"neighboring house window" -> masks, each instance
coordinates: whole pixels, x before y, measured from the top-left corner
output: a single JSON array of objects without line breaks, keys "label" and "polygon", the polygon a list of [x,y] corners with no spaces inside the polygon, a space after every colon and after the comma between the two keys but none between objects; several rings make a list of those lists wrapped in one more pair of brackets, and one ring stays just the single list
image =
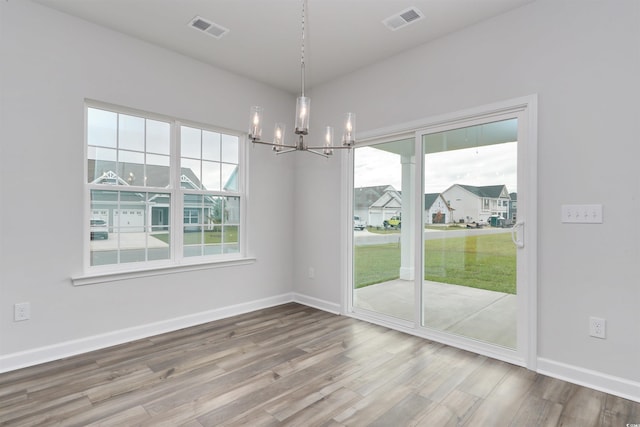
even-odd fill
[{"label": "neighboring house window", "polygon": [[96,104],[87,107],[87,186],[89,198],[90,234],[89,267],[141,263],[145,266],[175,264],[185,257],[203,257],[205,261],[240,252],[240,208],[243,195],[240,191],[240,136],[201,127],[186,126],[171,118],[159,118],[150,114],[126,111],[110,107],[104,108]]},{"label": "neighboring house window", "polygon": [[490,199],[486,198],[483,198],[483,210],[488,211],[490,208]]}]

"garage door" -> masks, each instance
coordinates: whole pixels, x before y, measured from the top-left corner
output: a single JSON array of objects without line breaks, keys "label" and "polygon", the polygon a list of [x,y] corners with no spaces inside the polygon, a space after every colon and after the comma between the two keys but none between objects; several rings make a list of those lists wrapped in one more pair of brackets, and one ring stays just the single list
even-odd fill
[{"label": "garage door", "polygon": [[120,226],[120,232],[144,232],[144,210],[140,209],[123,209],[119,210],[114,210],[114,224]]}]

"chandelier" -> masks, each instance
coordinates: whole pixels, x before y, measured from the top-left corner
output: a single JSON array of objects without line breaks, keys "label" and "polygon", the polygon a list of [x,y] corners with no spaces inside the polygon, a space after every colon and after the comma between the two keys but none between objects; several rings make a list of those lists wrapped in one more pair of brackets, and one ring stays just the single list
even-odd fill
[{"label": "chandelier", "polygon": [[306,0],[302,0],[302,11],[301,26],[302,30],[301,47],[301,93],[296,102],[295,128],[294,133],[299,136],[296,144],[285,144],[285,124],[279,122],[275,124],[273,141],[261,141],[262,129],[261,125],[263,112],[263,108],[258,106],[252,106],[250,112],[250,123],[249,138],[255,144],[271,145],[276,154],[281,154],[296,151],[305,151],[325,157],[332,155],[334,149],[350,149],[355,143],[355,113],[345,113],[341,146],[333,146],[334,132],[331,126],[325,126],[323,145],[313,146],[307,145],[303,138],[309,133],[310,99],[305,96],[305,14],[306,10],[305,6]]}]

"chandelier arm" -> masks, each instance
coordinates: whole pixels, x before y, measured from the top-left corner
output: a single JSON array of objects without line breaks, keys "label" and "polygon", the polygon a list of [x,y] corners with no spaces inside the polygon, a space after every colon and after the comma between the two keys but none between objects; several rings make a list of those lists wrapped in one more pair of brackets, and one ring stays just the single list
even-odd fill
[{"label": "chandelier arm", "polygon": [[308,146],[307,149],[321,149],[319,150],[328,149],[334,150],[337,149],[351,149],[353,148],[352,144],[351,146]]},{"label": "chandelier arm", "polygon": [[252,139],[251,141],[256,144],[269,145],[267,146],[277,147],[288,148],[297,149],[297,146],[293,145],[283,144],[277,144],[273,142],[264,141]]},{"label": "chandelier arm", "polygon": [[276,150],[276,155],[284,154],[296,151],[298,151],[298,148],[290,148],[286,150]]},{"label": "chandelier arm", "polygon": [[315,154],[322,157],[327,158],[329,158],[329,155],[323,153],[318,151],[316,151],[312,149],[307,148],[303,151],[311,152],[309,153]]}]

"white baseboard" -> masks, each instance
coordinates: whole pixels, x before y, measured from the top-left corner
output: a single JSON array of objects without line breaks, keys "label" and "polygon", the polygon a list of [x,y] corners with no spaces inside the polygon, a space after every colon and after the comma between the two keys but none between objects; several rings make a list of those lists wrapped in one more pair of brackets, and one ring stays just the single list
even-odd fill
[{"label": "white baseboard", "polygon": [[[296,293],[288,293],[271,297],[220,308],[162,321],[65,342],[21,352],[0,356],[0,373],[15,370],[72,356],[144,338],[237,315],[291,302],[295,302],[335,314],[341,314],[341,308],[339,304]],[[594,371],[569,365],[545,358],[537,358],[537,369],[538,373],[635,401],[640,403],[640,383]]]},{"label": "white baseboard", "polygon": [[335,303],[301,294],[297,293],[293,293],[293,301],[304,305],[335,314],[341,314],[341,308],[340,304]]},{"label": "white baseboard", "polygon": [[637,402],[640,402],[640,383],[622,378],[613,376],[600,372],[568,365],[563,363],[543,358],[538,358],[537,372],[541,374],[600,391]]},{"label": "white baseboard", "polygon": [[225,318],[294,301],[294,294],[287,293],[272,297],[220,308],[162,321],[115,331],[25,351],[6,355],[0,357],[0,373],[15,370],[72,356],[160,334]]}]

